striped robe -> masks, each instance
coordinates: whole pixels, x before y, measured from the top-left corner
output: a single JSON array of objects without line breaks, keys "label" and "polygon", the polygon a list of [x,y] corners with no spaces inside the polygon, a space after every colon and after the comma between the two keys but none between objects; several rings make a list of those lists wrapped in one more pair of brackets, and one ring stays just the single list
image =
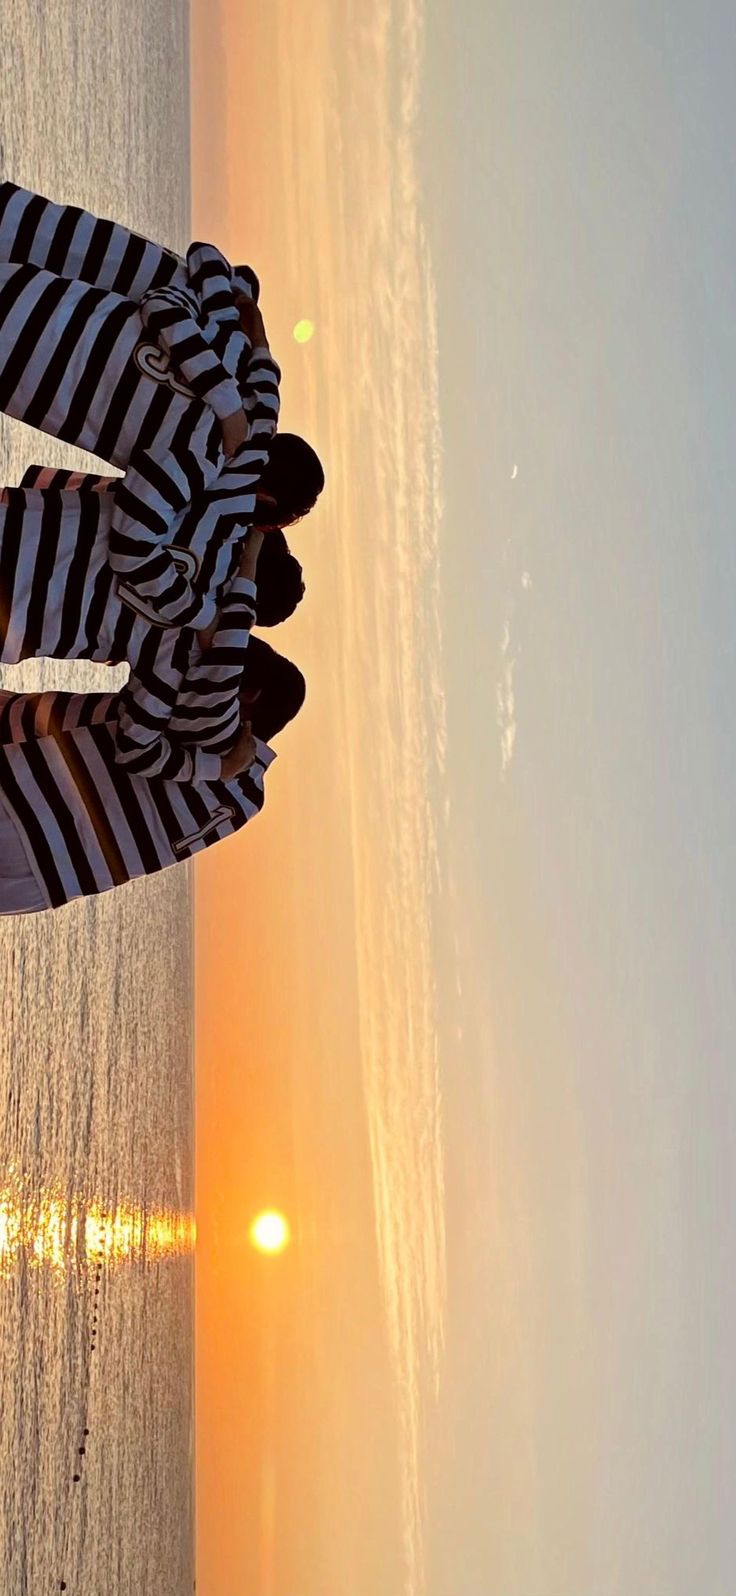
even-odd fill
[{"label": "striped robe", "polygon": [[8,181],[0,184],[0,261],[34,265],[63,277],[73,278],[121,295],[138,303],[151,288],[171,287],[192,290],[198,299],[204,329],[219,329],[221,340],[217,351],[231,374],[242,353],[242,344],[235,344],[236,355],[226,353],[240,323],[234,297],[237,292],[258,300],[260,288],[256,273],[247,265],[232,266],[216,247],[200,242],[191,243],[185,258],[111,220],[100,218],[76,206],[60,204]]},{"label": "striped robe", "polygon": [[[122,296],[146,308],[148,330],[154,332],[152,298],[159,308],[180,306],[186,339],[196,333],[191,324],[192,309],[196,309],[199,364],[206,357],[214,372],[214,358],[238,387],[226,383],[218,402],[208,399],[220,417],[237,409],[239,395],[252,420],[255,401],[250,377],[251,349],[241,326],[235,295],[259,299],[259,281],[249,266],[232,267],[216,247],[198,242],[191,244],[185,259],[114,222],[97,217],[77,207],[61,205],[7,181],[0,184],[0,262],[36,266],[62,278],[73,279]],[[199,365],[192,359],[187,367],[172,349],[171,316],[164,316],[161,338],[173,362],[199,397],[208,398],[207,385],[196,387]],[[273,411],[275,396],[267,391],[267,407]],[[201,339],[210,347],[205,352]]]},{"label": "striped robe", "polygon": [[118,294],[26,264],[0,263],[0,410],[103,457],[126,471],[125,483],[117,497],[110,543],[110,562],[167,625],[208,627],[213,615],[199,606],[190,582],[170,556],[171,524],[196,494],[212,486],[228,467],[239,468],[244,451],[224,466],[219,418],[244,405],[249,429],[245,449],[250,459],[258,448],[262,470],[278,417],[279,370],[266,349],[252,350],[243,333],[225,329],[224,357],[235,356],[238,339],[244,348],[234,376],[228,374],[216,350],[218,324],[214,315],[206,329],[199,325],[200,305],[193,291],[177,287],[149,288],[138,304]]},{"label": "striped robe", "polygon": [[[105,479],[91,479],[77,490],[60,487],[6,489],[0,509],[0,663],[16,663],[31,657],[130,661],[133,673],[118,699],[117,758],[139,774],[186,781],[219,777],[221,756],[233,746],[240,724],[239,690],[250,628],[255,617],[255,585],[236,576],[242,530],[239,520],[228,518],[205,500],[188,512],[180,531],[179,557],[191,560],[222,622],[205,656],[192,629],[161,628],[122,600],[106,555],[116,484],[93,492],[95,481],[103,488]],[[68,481],[72,474],[30,468],[28,480]],[[195,700],[182,698],[196,687]]]},{"label": "striped robe", "polygon": [[[17,660],[46,652],[50,657],[130,658],[127,638],[137,616],[157,627],[164,625],[155,607],[132,584],[115,577],[108,553],[118,499],[126,480],[33,466],[25,472],[21,487],[1,490],[14,515],[13,531],[6,544],[7,576],[3,580],[0,557],[0,600],[8,625],[19,628]],[[213,489],[200,493],[172,522],[171,558],[186,575],[204,620],[197,620],[196,630],[213,623],[224,584],[237,568],[240,544],[253,516],[262,462],[261,450],[240,450],[236,461],[228,461]],[[76,641],[41,648],[34,634],[25,636],[24,605],[34,600],[37,608],[53,561],[64,561],[69,575],[64,588],[62,568],[58,571],[53,594],[43,600],[45,637],[54,639],[51,613],[62,601],[84,632]],[[45,528],[53,526],[61,511],[66,516],[64,537],[45,542]],[[87,489],[103,486],[110,495],[97,510],[90,506]],[[28,496],[30,489],[75,489],[60,499]],[[82,547],[74,553],[73,517],[78,515]],[[105,651],[114,613],[116,643],[110,656]],[[52,519],[46,522],[38,513],[47,504],[55,506]],[[102,574],[103,551],[109,570]]]},{"label": "striped robe", "polygon": [[120,768],[115,756],[116,699],[114,695],[50,693],[40,695],[0,693],[0,798],[18,830],[34,872],[52,907],[59,907],[80,897],[94,895],[184,861],[239,829],[262,808],[265,771],[276,756],[268,746],[257,741],[257,760],[249,771],[227,782],[215,781],[197,785],[143,779]]}]

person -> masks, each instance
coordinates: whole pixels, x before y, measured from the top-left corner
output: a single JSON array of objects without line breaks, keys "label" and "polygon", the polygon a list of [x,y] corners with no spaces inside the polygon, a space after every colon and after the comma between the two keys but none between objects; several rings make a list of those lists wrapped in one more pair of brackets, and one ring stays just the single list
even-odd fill
[{"label": "person", "polygon": [[[254,332],[249,310],[259,297],[260,286],[257,276],[248,265],[233,267],[216,247],[197,242],[190,245],[186,259],[112,221],[97,217],[75,206],[60,204],[7,180],[0,184],[0,262],[32,266],[123,296],[140,306],[152,292],[165,296],[158,303],[185,323],[191,314],[191,295],[197,302],[197,336],[209,344],[229,377],[241,379],[240,397],[220,372],[221,423],[226,457],[246,441],[242,410],[248,407],[248,335]],[[186,300],[165,294],[167,289],[189,291]]]},{"label": "person", "polygon": [[[279,524],[270,527],[259,552],[255,626],[269,628],[288,620],[302,600],[306,591],[303,568],[291,550]],[[240,533],[240,523],[225,517],[220,518],[219,532],[222,537],[229,565],[215,559],[215,531],[194,532],[199,528],[202,514],[212,515],[211,501],[206,495],[185,518],[183,535],[193,555],[199,542],[206,542],[212,576],[210,591],[216,591],[220,577],[227,581],[237,566],[237,547],[228,536],[233,527]],[[32,465],[26,469],[20,483],[22,489],[62,489],[75,492],[113,490],[119,478],[61,468]],[[16,541],[26,552],[26,579],[30,587],[39,580],[45,584],[48,578],[48,550],[37,542],[32,554],[33,530],[26,537],[16,532]],[[280,515],[289,524],[290,484],[282,479],[272,483],[281,499],[286,501],[283,512],[274,495],[265,495],[259,487],[254,494],[254,514],[259,503],[268,505],[268,520]],[[3,593],[0,555],[0,629],[6,616],[5,629],[13,594]],[[101,622],[102,635],[109,638],[114,630],[109,613]],[[30,647],[23,653],[23,642],[19,639],[20,659],[37,650],[38,643],[29,639]],[[105,647],[98,640],[94,658],[105,658]],[[5,501],[6,490],[0,489],[0,506]],[[86,637],[84,646],[94,646],[94,639]],[[111,573],[107,578],[108,590],[113,586]],[[119,602],[115,607],[116,621],[120,616]],[[2,547],[2,521],[0,517],[0,551]],[[41,517],[35,521],[40,534]],[[197,541],[192,546],[192,533]],[[184,545],[174,545],[183,551]]]},{"label": "person", "polygon": [[[174,288],[189,290],[198,298],[199,321],[206,338],[216,349],[227,371],[233,375],[244,353],[242,321],[248,299],[258,303],[260,283],[252,267],[243,264],[232,267],[224,255],[213,245],[194,241],[184,257],[115,222],[94,215],[77,206],[58,203],[9,181],[0,183],[0,261],[35,266],[122,295],[138,304],[151,289]],[[225,454],[233,453],[233,447],[225,447]]]},{"label": "person", "polygon": [[305,681],[298,669],[263,643],[249,674],[243,713],[248,715],[240,734],[240,752],[218,780],[193,783],[147,780],[122,768],[115,758],[114,727],[118,712],[115,694],[0,693],[0,914],[15,914],[57,909],[79,898],[96,895],[192,858],[207,847],[237,832],[263,808],[265,774],[276,756],[269,743],[300,710],[305,694]]},{"label": "person", "polygon": [[[238,720],[231,690],[238,683],[250,629],[257,616],[256,562],[265,533],[253,527],[244,535],[239,520],[217,517],[219,543],[216,550],[208,500],[193,506],[180,533],[181,549],[197,568],[196,581],[207,585],[215,617],[207,633],[152,626],[149,616],[124,603],[106,556],[117,480],[80,477],[78,487],[36,486],[4,489],[0,494],[0,663],[13,664],[34,657],[130,662],[131,674],[119,697],[116,749],[118,760],[140,773],[187,781],[216,773],[213,759],[227,750]],[[184,676],[193,671],[211,699],[211,713],[199,719],[198,747],[184,756],[178,746],[171,747],[168,729]],[[70,474],[32,466],[23,481],[68,480]]]}]

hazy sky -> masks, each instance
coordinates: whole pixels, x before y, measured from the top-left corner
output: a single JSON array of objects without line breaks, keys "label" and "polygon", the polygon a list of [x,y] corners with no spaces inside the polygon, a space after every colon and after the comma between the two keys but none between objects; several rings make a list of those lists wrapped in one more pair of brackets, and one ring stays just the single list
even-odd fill
[{"label": "hazy sky", "polygon": [[[205,1596],[406,1592],[408,1596],[688,1596],[731,1592],[735,1297],[733,1286],[734,758],[729,714],[734,684],[734,323],[732,166],[734,21],[723,5],[428,4],[317,4],[210,5],[194,40],[195,228],[256,265],[284,374],[285,422],[311,435],[327,460],[330,498],[299,534],[309,601],[278,642],[306,669],[311,691],[302,721],[282,739],[264,814],[244,848],[215,849],[200,872],[200,1573]],[[243,1241],[251,1209],[275,1199],[291,1209],[299,1244],[268,1278]],[[318,322],[315,343],[297,351],[288,330],[305,313]],[[225,170],[211,182],[212,151],[223,149]]]}]

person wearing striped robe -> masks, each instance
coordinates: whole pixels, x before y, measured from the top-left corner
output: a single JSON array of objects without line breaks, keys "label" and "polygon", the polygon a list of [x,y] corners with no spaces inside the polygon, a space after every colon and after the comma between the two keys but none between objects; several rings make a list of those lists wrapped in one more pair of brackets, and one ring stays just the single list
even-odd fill
[{"label": "person wearing striped robe", "polygon": [[[264,533],[251,528],[244,539],[239,524],[221,542],[218,560],[208,570],[217,618],[206,651],[194,630],[156,627],[121,601],[107,558],[107,543],[114,493],[101,481],[102,491],[50,487],[5,489],[0,504],[0,662],[7,664],[37,657],[131,662],[131,676],[119,696],[115,744],[118,761],[139,774],[188,781],[219,775],[221,758],[228,753],[237,735],[240,719],[237,697],[250,630],[256,615],[255,563]],[[196,687],[195,704],[186,711],[196,747],[185,750],[169,733],[178,704],[180,716],[184,681]],[[197,561],[199,538],[212,551],[206,505],[192,515],[187,552]],[[38,479],[38,468],[31,468],[30,479]]]},{"label": "person wearing striped robe", "polygon": [[[0,184],[0,263],[34,266],[125,297],[144,307],[149,331],[158,337],[174,366],[191,379],[193,390],[209,400],[223,427],[226,455],[247,439],[236,389],[222,374],[235,380],[242,406],[251,422],[257,419],[251,372],[252,355],[250,334],[257,324],[251,313],[260,293],[259,279],[248,265],[232,267],[222,253],[211,244],[192,242],[184,258],[125,227],[74,206],[60,204],[8,181]],[[197,307],[197,332],[192,327],[192,301]]]},{"label": "person wearing striped robe", "polygon": [[[0,659],[11,664],[33,656],[127,660],[133,666],[149,628],[158,636],[164,628],[153,605],[115,576],[108,554],[117,500],[125,480],[33,466],[27,469],[20,486],[0,489]],[[173,522],[172,556],[185,572],[209,627],[214,622],[223,588],[237,568],[240,546],[256,511],[261,452],[242,452],[240,469],[231,462],[214,489],[199,494]]]},{"label": "person wearing striped robe", "polygon": [[196,296],[200,307],[200,323],[227,370],[233,373],[244,354],[239,302],[248,297],[257,302],[261,285],[250,265],[232,266],[215,246],[193,241],[184,257],[117,223],[95,215],[77,206],[58,203],[9,181],[0,184],[0,262],[35,265],[62,277],[74,278],[139,303],[148,290],[166,288],[190,289]]},{"label": "person wearing striped robe", "polygon": [[[176,287],[150,288],[138,304],[118,294],[26,264],[0,262],[0,410],[99,455],[125,471],[125,481],[116,498],[109,555],[113,568],[166,625],[208,628],[213,618],[197,599],[186,573],[178,567],[170,549],[172,523],[196,494],[213,486],[231,463],[238,470],[245,452],[252,464],[258,451],[261,469],[266,465],[278,417],[279,368],[271,358],[259,312],[250,299],[251,325],[259,346],[241,334],[243,352],[231,376],[199,321],[200,305],[193,291]],[[235,447],[229,462],[225,460],[220,422],[236,421]],[[222,359],[229,360],[236,348],[228,333]],[[312,500],[294,505],[297,514],[311,507]]]},{"label": "person wearing striped robe", "polygon": [[[285,622],[293,613],[306,592],[301,563],[295,558],[280,527],[272,526],[259,552],[256,626],[269,627]],[[223,582],[237,567],[239,540],[244,529],[233,515],[220,514],[216,497],[205,495],[185,516],[182,522],[188,555],[183,544],[174,545],[178,557],[198,561],[198,548],[206,547],[213,576],[208,589],[216,598]],[[24,591],[29,597],[39,579],[46,584],[49,552],[37,517],[31,524],[24,540],[22,531],[14,533],[15,549],[24,551],[24,575],[14,590],[5,588],[5,604],[0,599],[0,636],[4,638],[14,596],[17,622],[23,630],[22,608]],[[64,489],[77,493],[114,491],[119,478],[55,467],[32,465],[25,470],[19,486],[23,489]],[[124,605],[109,569],[106,574],[107,603],[112,598],[116,625],[121,624],[118,647],[124,651],[119,659],[127,658],[127,640],[123,618],[129,630],[134,625],[129,605]],[[56,587],[68,611],[81,617],[85,591],[90,597],[95,581],[83,576],[81,593],[77,586],[82,560],[78,560],[76,581],[68,585],[57,580]],[[38,645],[22,635],[17,639],[21,659],[35,653]],[[102,633],[108,638],[115,630],[109,614],[102,621]],[[0,506],[7,501],[8,490],[0,489]],[[0,570],[2,565],[2,521],[0,517]],[[95,645],[87,627],[86,644]],[[208,524],[203,531],[200,523],[206,515]],[[97,657],[103,657],[98,639]],[[254,508],[259,494],[253,493]]]},{"label": "person wearing striped robe", "polygon": [[241,713],[249,717],[246,727],[247,752],[232,761],[219,780],[191,783],[141,778],[120,767],[115,756],[116,694],[0,693],[0,914],[20,913],[60,907],[80,897],[93,896],[186,860],[242,828],[263,806],[263,777],[275,756],[269,744],[299,711],[305,698],[305,682],[297,668],[260,640],[254,638],[241,690]]},{"label": "person wearing striped robe", "polygon": [[2,693],[0,697],[0,914],[56,909],[81,897],[93,896],[192,858],[203,849],[235,833],[261,810],[264,796],[263,778],[275,755],[266,743],[254,738],[250,768],[226,780],[185,783],[163,779],[147,780],[120,768],[115,754],[116,695],[50,693],[37,695]]}]

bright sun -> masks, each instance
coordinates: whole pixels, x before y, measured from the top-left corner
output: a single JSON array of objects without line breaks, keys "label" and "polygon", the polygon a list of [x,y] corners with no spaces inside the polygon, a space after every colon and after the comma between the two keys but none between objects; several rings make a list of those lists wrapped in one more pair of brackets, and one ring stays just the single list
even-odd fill
[{"label": "bright sun", "polygon": [[270,1253],[279,1253],[289,1244],[291,1232],[288,1223],[283,1215],[274,1211],[264,1211],[257,1216],[250,1228],[250,1237],[253,1244],[259,1251]]}]

